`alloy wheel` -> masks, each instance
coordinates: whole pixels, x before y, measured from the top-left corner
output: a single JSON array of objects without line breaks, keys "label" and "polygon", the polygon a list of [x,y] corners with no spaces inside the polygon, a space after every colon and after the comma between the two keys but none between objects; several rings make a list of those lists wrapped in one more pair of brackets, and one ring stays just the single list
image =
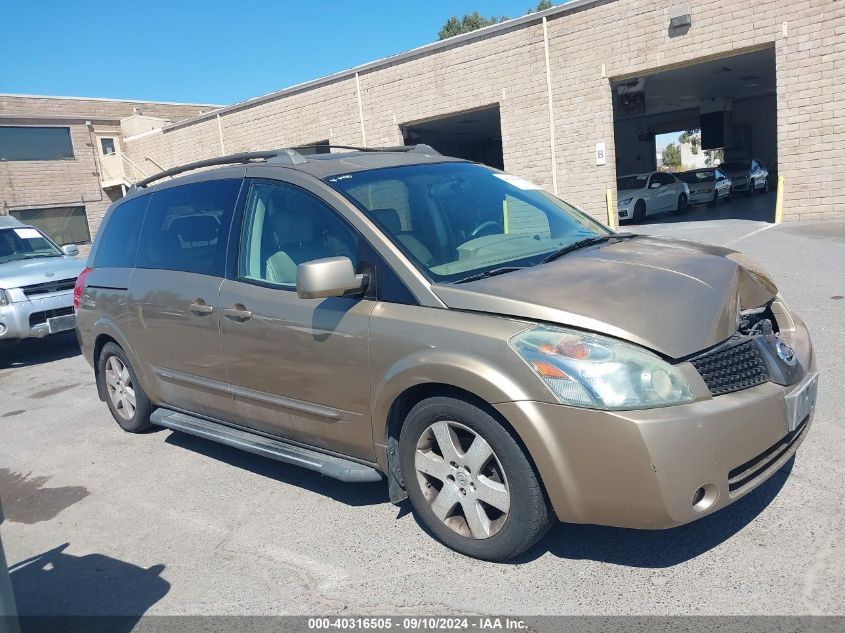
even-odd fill
[{"label": "alloy wheel", "polygon": [[136,396],[130,373],[125,365],[118,357],[113,355],[107,359],[105,367],[105,378],[108,395],[116,413],[126,420],[131,420],[135,414],[136,408]]},{"label": "alloy wheel", "polygon": [[462,536],[474,539],[490,538],[499,532],[507,519],[510,506],[510,492],[504,469],[488,442],[473,430],[457,422],[446,420],[434,422],[420,435],[415,452],[415,468],[418,484],[433,514],[448,527]]}]

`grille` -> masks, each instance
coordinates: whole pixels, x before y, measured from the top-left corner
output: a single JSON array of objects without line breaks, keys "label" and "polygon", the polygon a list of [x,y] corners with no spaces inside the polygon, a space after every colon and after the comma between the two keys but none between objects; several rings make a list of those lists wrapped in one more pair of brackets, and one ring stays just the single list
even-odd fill
[{"label": "grille", "polygon": [[700,374],[713,395],[718,395],[746,389],[767,382],[769,378],[769,373],[762,355],[753,340],[748,340],[736,345],[711,352],[698,357],[690,361]]},{"label": "grille", "polygon": [[68,279],[63,279],[25,286],[21,288],[24,294],[28,297],[42,294],[46,294],[69,290],[73,290],[75,283],[75,278]]},{"label": "grille", "polygon": [[73,314],[73,306],[45,311],[30,313],[29,322],[30,327],[46,323],[49,318],[51,318]]},{"label": "grille", "polygon": [[733,493],[747,485],[763,474],[766,469],[782,455],[793,447],[807,426],[809,415],[799,425],[795,430],[785,435],[782,439],[765,451],[751,460],[729,471],[729,491]]}]

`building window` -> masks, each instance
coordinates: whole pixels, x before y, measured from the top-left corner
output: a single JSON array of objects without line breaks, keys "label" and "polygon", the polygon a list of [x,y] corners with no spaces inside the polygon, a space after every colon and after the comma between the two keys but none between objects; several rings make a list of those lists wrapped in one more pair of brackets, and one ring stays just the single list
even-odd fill
[{"label": "building window", "polygon": [[116,154],[114,139],[105,137],[100,139],[101,144],[102,154],[106,156]]},{"label": "building window", "polygon": [[13,210],[9,213],[25,224],[37,227],[59,245],[74,244],[91,244],[91,239],[86,212],[84,206],[37,209]]},{"label": "building window", "polygon": [[0,131],[0,161],[58,160],[74,158],[69,127],[21,127],[1,126]]}]

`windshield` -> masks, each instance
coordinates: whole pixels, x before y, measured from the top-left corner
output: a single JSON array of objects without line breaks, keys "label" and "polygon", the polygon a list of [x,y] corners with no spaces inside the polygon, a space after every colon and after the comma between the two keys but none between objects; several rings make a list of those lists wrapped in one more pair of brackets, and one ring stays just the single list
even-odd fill
[{"label": "windshield", "polygon": [[743,161],[734,161],[732,162],[727,162],[720,165],[720,169],[725,172],[741,172],[750,170],[750,163]]},{"label": "windshield", "polygon": [[472,163],[452,162],[396,167],[344,174],[327,178],[326,182],[351,200],[410,258],[432,282],[452,282],[505,266],[521,267],[537,265],[549,254],[586,237],[612,235],[611,231],[585,214],[528,181]]},{"label": "windshield", "polygon": [[702,171],[693,171],[676,174],[677,177],[688,184],[693,184],[705,182],[713,182],[715,178],[713,170],[706,170]]},{"label": "windshield", "polygon": [[618,191],[634,189],[640,189],[645,187],[648,179],[648,175],[634,175],[630,176],[624,176],[617,179],[617,189]]},{"label": "windshield", "polygon": [[47,238],[37,229],[28,227],[0,228],[0,263],[43,257],[61,256],[62,252]]}]

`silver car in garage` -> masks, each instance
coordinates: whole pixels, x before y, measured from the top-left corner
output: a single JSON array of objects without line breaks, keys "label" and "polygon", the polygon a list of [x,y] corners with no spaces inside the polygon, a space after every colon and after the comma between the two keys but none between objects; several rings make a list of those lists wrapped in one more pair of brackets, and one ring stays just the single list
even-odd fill
[{"label": "silver car in garage", "polygon": [[75,245],[60,247],[35,227],[25,225],[10,216],[0,216],[0,341],[46,336],[53,333],[74,329],[75,323],[73,300],[73,291],[76,280],[85,264],[77,258],[80,249]]},{"label": "silver car in garage", "polygon": [[689,204],[695,204],[708,203],[715,204],[719,201],[730,199],[732,192],[732,180],[718,168],[701,168],[687,171],[677,174],[678,178],[689,186]]}]

